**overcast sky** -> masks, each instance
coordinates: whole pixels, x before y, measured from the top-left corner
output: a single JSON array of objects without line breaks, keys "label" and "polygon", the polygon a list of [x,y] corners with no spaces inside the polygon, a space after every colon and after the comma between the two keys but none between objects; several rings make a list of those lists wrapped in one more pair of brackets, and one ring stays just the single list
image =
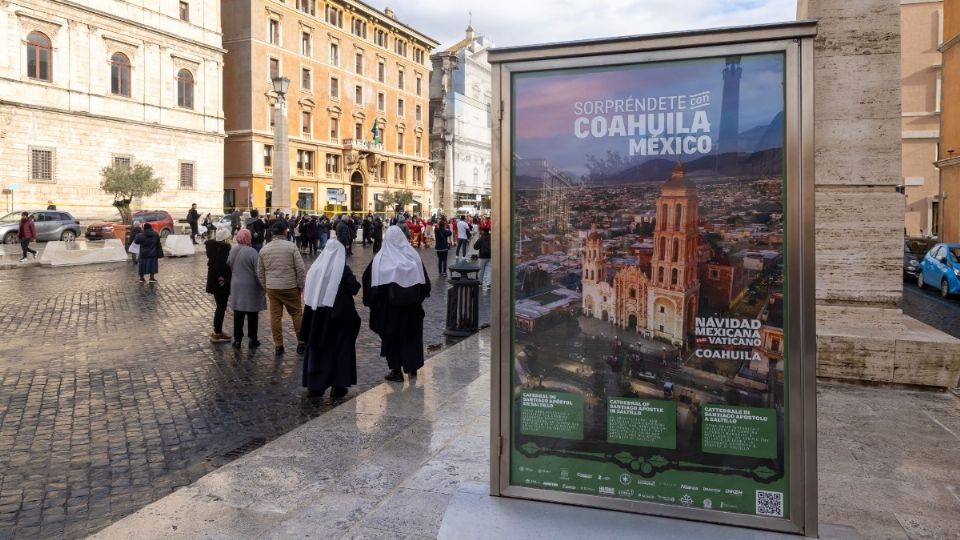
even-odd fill
[{"label": "overcast sky", "polygon": [[[448,46],[462,38],[469,19],[468,12],[473,11],[473,27],[500,47],[596,38],[796,20],[796,0],[487,0],[474,2],[453,0],[407,0],[389,4],[401,21],[440,41],[441,46]],[[366,1],[380,10],[387,6],[378,2]]]}]

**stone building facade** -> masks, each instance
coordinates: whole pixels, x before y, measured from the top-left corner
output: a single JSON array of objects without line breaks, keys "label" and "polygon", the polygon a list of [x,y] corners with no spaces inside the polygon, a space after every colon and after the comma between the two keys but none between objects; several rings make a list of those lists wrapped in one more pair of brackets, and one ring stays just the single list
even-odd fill
[{"label": "stone building facade", "polygon": [[[381,199],[385,191],[409,190],[416,200],[407,210],[427,214],[435,203],[428,188],[429,157],[427,123],[430,67],[429,52],[438,42],[401,22],[391,10],[379,11],[355,0],[223,0],[222,17],[226,63],[224,78],[226,98],[225,205],[232,208],[286,209],[313,212],[388,212]],[[271,79],[283,75],[291,80],[286,98],[289,145],[288,156],[273,156],[274,94]],[[290,164],[291,196],[289,201],[272,201],[272,175],[274,159],[286,159]]]},{"label": "stone building facade", "polygon": [[487,51],[494,45],[483,36],[478,36],[472,26],[468,26],[464,39],[431,57],[433,68],[430,83],[430,138],[431,154],[437,177],[437,200],[442,202],[442,209],[448,214],[460,209],[489,210],[491,206],[491,130],[492,122],[491,69],[487,59]]},{"label": "stone building facade", "polygon": [[939,125],[941,78],[941,55],[938,48],[942,42],[943,28],[943,1],[910,1],[901,3],[901,75],[902,117],[901,125],[903,185],[906,199],[905,230],[908,236],[927,236],[939,234],[939,173],[935,165],[940,133]]},{"label": "stone building facade", "polygon": [[113,0],[14,0],[0,3],[0,27],[4,46],[0,55],[0,175],[9,209],[11,197],[17,209],[45,207],[49,199],[81,219],[116,216],[111,196],[100,191],[101,169],[112,164],[149,164],[163,180],[164,190],[156,196],[134,202],[134,207],[163,209],[180,218],[194,202],[203,211],[214,212],[222,208],[223,136],[222,79],[223,53],[219,23],[219,0],[173,0],[125,2]]}]

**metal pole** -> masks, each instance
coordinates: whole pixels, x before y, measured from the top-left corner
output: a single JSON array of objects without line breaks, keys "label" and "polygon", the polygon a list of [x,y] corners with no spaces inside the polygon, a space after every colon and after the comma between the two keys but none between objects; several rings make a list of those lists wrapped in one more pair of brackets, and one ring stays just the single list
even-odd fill
[{"label": "metal pole", "polygon": [[274,159],[272,175],[272,210],[278,209],[285,213],[289,212],[291,203],[290,190],[289,156],[288,125],[286,102],[284,94],[278,94],[274,110],[275,118],[274,141]]}]

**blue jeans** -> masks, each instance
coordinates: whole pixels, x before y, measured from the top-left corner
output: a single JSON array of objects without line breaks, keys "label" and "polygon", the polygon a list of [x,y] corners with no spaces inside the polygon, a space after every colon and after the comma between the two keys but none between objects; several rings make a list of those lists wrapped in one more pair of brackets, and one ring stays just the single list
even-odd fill
[{"label": "blue jeans", "polygon": [[329,233],[319,233],[319,246],[321,250],[324,248],[329,238]]},{"label": "blue jeans", "polygon": [[487,259],[479,258],[478,260],[479,268],[478,279],[484,287],[490,287],[492,280],[492,270],[489,269],[491,259]]}]

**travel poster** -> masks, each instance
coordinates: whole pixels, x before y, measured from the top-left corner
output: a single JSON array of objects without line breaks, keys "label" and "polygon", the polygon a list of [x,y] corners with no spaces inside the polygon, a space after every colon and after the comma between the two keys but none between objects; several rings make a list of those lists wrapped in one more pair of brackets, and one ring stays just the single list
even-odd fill
[{"label": "travel poster", "polygon": [[784,290],[785,286],[784,55],[774,53],[512,74],[512,288],[513,300],[511,485],[771,517],[788,518],[788,467]]}]

